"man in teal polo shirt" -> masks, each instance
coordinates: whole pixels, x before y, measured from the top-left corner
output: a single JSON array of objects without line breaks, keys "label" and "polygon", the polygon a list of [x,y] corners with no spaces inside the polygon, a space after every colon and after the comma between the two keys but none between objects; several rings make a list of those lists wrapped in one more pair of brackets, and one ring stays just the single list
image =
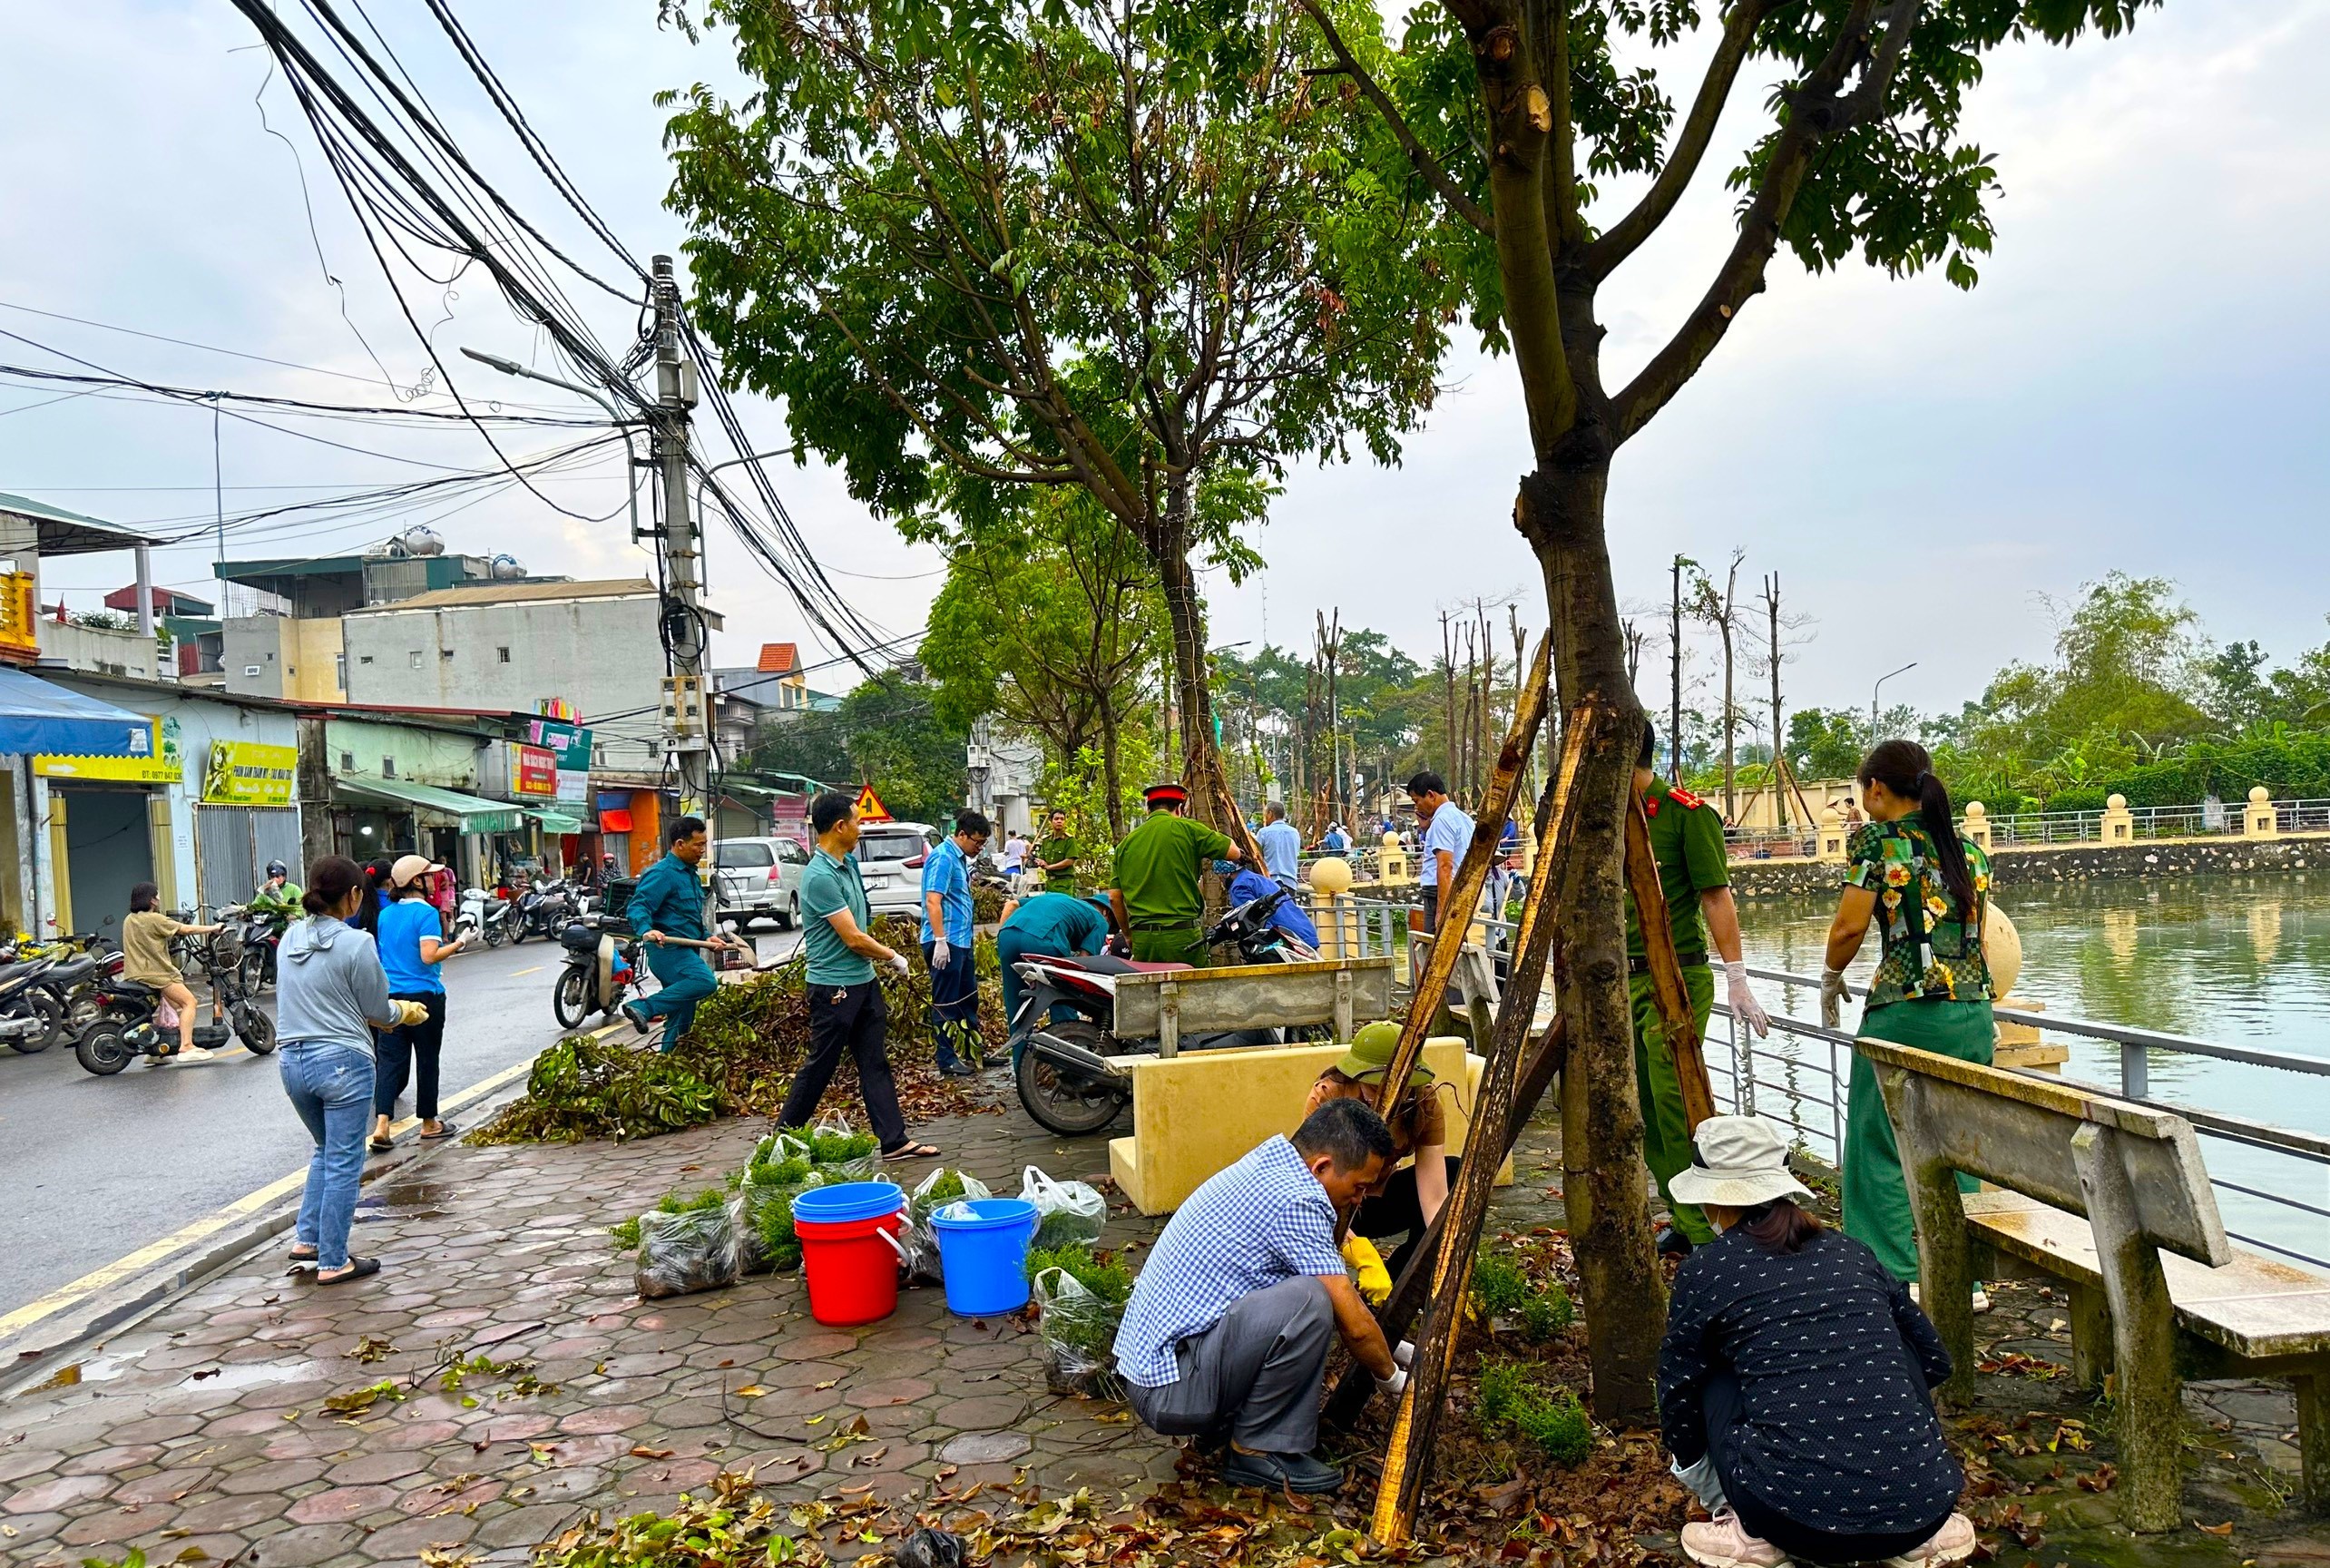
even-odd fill
[{"label": "man in teal polo shirt", "polygon": [[1001,968],[1006,1026],[1011,1029],[1012,1062],[1016,1070],[1023,1047],[1024,1032],[1018,1027],[1023,985],[1015,968],[1018,960],[1031,954],[1062,956],[1101,952],[1111,930],[1107,901],[1101,897],[1081,897],[1046,891],[1004,906],[996,939],[997,956]]},{"label": "man in teal polo shirt", "polygon": [[866,1111],[885,1160],[935,1158],[936,1147],[909,1141],[886,1056],[886,1007],[874,965],[885,965],[903,977],[911,970],[908,960],[871,936],[868,904],[854,852],[860,829],[854,799],[848,794],[828,791],[814,799],[809,816],[817,848],[800,877],[798,895],[807,970],[809,1053],[788,1091],[778,1124],[787,1130],[808,1125],[847,1048],[857,1066]]}]

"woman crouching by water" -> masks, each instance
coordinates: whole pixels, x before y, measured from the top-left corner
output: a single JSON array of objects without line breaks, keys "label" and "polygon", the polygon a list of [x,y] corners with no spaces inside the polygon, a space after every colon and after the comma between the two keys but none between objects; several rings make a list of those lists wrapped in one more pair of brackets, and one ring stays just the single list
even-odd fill
[{"label": "woman crouching by water", "polygon": [[1951,1359],[1924,1314],[1864,1243],[1824,1227],[1793,1200],[1808,1194],[1786,1168],[1787,1146],[1774,1124],[1754,1116],[1714,1116],[1694,1132],[1694,1163],[1672,1179],[1676,1200],[1701,1205],[1718,1237],[1685,1258],[1675,1279],[1658,1381],[1664,1438],[1677,1475],[1715,1517],[1681,1530],[1685,1554],[1711,1568],[1780,1568],[1793,1561],[1826,1564],[1882,1562],[1893,1568],[1940,1568],[1965,1561],[1977,1543],[1970,1522],[1953,1510],[1964,1476],[1945,1442],[1929,1392],[1950,1376]]}]

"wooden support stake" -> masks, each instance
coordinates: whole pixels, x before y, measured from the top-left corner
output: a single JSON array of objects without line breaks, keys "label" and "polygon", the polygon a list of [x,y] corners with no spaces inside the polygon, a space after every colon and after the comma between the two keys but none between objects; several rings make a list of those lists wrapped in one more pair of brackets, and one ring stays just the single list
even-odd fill
[{"label": "wooden support stake", "polygon": [[1625,871],[1645,949],[1668,1050],[1676,1068],[1688,1129],[1717,1113],[1693,1006],[1684,981],[1641,799],[1630,790],[1625,844]]},{"label": "wooden support stake", "polygon": [[[1410,1010],[1377,1094],[1377,1110],[1388,1114],[1419,1058],[1438,1000],[1445,992],[1503,835],[1522,769],[1545,713],[1551,667],[1550,638],[1541,638],[1527,676],[1516,696],[1514,720],[1500,754],[1487,791],[1478,809],[1472,840],[1439,912],[1440,922],[1423,975],[1412,977]],[[1441,940],[1453,925],[1455,941]]]}]

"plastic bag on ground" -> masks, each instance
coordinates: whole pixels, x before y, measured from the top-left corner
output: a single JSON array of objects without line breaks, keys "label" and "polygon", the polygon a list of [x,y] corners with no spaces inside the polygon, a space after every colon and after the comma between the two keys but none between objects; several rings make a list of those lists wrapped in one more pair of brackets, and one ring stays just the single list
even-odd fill
[{"label": "plastic bag on ground", "polygon": [[[849,1125],[846,1118],[836,1115],[817,1122],[810,1132],[810,1157],[830,1183],[873,1180],[880,1165],[879,1149],[869,1134],[862,1134]],[[837,1138],[865,1142],[865,1149],[861,1154],[835,1158],[827,1152]]]},{"label": "plastic bag on ground", "polygon": [[1121,1399],[1124,1391],[1114,1367],[1112,1346],[1121,1318],[1122,1307],[1098,1297],[1063,1269],[1053,1268],[1039,1271],[1032,1285],[1038,1309],[1047,1386],[1052,1392],[1107,1400]]},{"label": "plastic bag on ground", "polygon": [[906,1250],[909,1277],[934,1281],[943,1280],[943,1269],[935,1233],[931,1222],[935,1212],[963,1200],[991,1198],[992,1190],[967,1172],[943,1167],[931,1172],[910,1192],[906,1219],[898,1237]]},{"label": "plastic bag on ground", "polygon": [[740,1273],[737,1238],[730,1203],[718,1207],[671,1213],[655,1210],[641,1216],[641,1244],[636,1259],[635,1284],[641,1299],[651,1299],[722,1288],[735,1283]]},{"label": "plastic bag on ground", "polygon": [[1090,1245],[1098,1241],[1107,1220],[1107,1204],[1101,1192],[1088,1184],[1077,1181],[1057,1182],[1034,1165],[1024,1167],[1023,1189],[1018,1196],[1036,1206],[1039,1225],[1030,1245],[1036,1250],[1076,1243]]}]

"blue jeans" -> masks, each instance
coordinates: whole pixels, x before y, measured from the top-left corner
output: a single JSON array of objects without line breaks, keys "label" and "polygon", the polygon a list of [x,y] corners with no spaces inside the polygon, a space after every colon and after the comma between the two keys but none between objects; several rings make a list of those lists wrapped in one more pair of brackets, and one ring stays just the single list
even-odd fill
[{"label": "blue jeans", "polygon": [[922,945],[930,973],[931,993],[930,1018],[936,1044],[935,1061],[943,1069],[963,1061],[981,1061],[977,1019],[978,990],[973,940],[950,946],[949,962],[943,969],[935,963],[935,942],[925,941]]},{"label": "blue jeans", "polygon": [[650,1019],[661,1017],[668,1020],[658,1049],[669,1053],[690,1029],[699,1004],[714,994],[719,982],[698,949],[651,945],[645,948],[649,968],[661,983],[661,988],[639,1005]]},{"label": "blue jeans", "polygon": [[315,1143],[297,1223],[297,1243],[317,1248],[319,1270],[336,1270],[348,1263],[348,1243],[363,1167],[365,1137],[373,1099],[375,1070],[371,1058],[357,1049],[334,1043],[288,1042],[279,1049],[279,1065],[284,1089]]}]

